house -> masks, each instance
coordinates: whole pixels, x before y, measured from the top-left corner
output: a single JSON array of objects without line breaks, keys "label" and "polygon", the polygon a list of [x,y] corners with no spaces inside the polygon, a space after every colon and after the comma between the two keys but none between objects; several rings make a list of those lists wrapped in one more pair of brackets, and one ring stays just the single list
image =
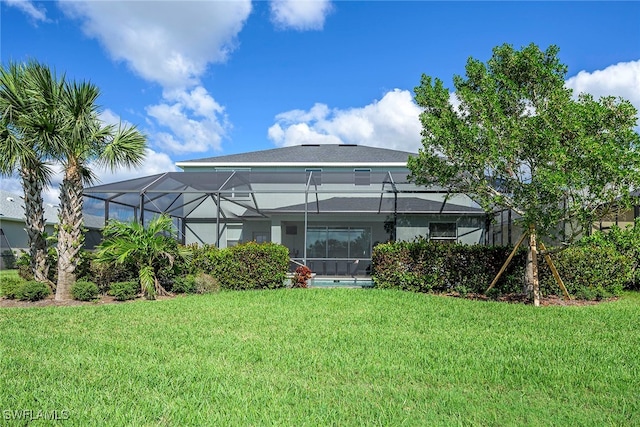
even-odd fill
[{"label": "house", "polygon": [[[23,252],[30,253],[28,236],[25,226],[25,217],[23,196],[0,189],[0,269],[13,268],[17,257]],[[104,225],[103,217],[97,218],[85,214],[85,242],[84,247],[90,249],[99,243],[101,236],[99,230]],[[52,237],[55,233],[55,226],[58,221],[58,207],[52,204],[44,203],[45,233]]]},{"label": "house", "polygon": [[[28,235],[25,229],[25,221],[24,204],[22,196],[4,190],[0,190],[0,269],[10,268],[14,266],[16,257],[22,251],[29,252],[29,246]],[[44,208],[45,228],[46,233],[52,235],[54,231],[54,225],[57,221],[57,215],[56,206],[45,204]]]},{"label": "house", "polygon": [[293,262],[309,265],[319,275],[345,275],[351,273],[354,265],[362,272],[370,266],[372,248],[376,243],[391,240],[410,240],[420,236],[444,242],[483,243],[485,234],[485,213],[473,200],[462,194],[448,194],[443,188],[425,188],[408,182],[407,159],[415,153],[351,144],[327,145],[302,145],[192,160],[176,163],[184,171],[159,174],[85,189],[85,210],[92,215],[128,221],[138,219],[144,222],[154,215],[165,213],[173,217],[182,243],[212,244],[222,248],[249,241],[279,243],[288,247]]}]

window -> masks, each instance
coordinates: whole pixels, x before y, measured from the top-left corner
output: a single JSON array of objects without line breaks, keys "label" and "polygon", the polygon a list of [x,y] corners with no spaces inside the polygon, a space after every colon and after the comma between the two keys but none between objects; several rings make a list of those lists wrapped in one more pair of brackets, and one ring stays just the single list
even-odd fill
[{"label": "window", "polygon": [[354,182],[356,186],[369,186],[370,184],[370,180],[371,170],[369,169],[354,169]]},{"label": "window", "polygon": [[311,178],[310,185],[313,186],[318,186],[322,185],[322,169],[306,169],[307,175],[307,179]]},{"label": "window", "polygon": [[456,223],[452,222],[433,222],[429,224],[429,236],[430,240],[448,242],[455,242],[457,239],[457,227]]}]

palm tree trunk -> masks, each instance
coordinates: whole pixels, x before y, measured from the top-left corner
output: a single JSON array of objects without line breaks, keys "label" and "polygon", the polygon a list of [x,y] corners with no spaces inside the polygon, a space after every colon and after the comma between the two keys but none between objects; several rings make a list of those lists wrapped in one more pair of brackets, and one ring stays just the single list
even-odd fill
[{"label": "palm tree trunk", "polygon": [[47,245],[45,237],[45,223],[43,201],[42,195],[43,185],[41,181],[33,174],[33,170],[21,169],[22,186],[24,194],[25,222],[30,248],[30,254],[31,270],[35,280],[53,285],[48,279],[49,267],[47,260]]},{"label": "palm tree trunk", "polygon": [[72,298],[70,290],[76,279],[76,270],[79,259],[79,254],[84,243],[83,224],[83,185],[79,169],[75,167],[69,167],[65,172],[65,176],[60,188],[60,197],[58,243],[58,279],[55,300],[67,300]]}]

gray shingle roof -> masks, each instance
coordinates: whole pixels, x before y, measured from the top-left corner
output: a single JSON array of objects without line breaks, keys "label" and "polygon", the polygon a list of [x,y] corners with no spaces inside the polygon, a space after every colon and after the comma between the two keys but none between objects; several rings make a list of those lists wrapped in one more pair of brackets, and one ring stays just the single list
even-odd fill
[{"label": "gray shingle roof", "polygon": [[[24,221],[25,216],[24,211],[24,202],[21,195],[15,194],[4,190],[0,190],[0,221],[3,219],[9,219],[13,220]],[[57,223],[57,207],[45,204],[45,214],[44,216],[47,223]]]},{"label": "gray shingle roof", "polygon": [[317,163],[365,163],[373,166],[377,163],[399,163],[406,164],[408,157],[416,154],[408,152],[375,147],[349,144],[309,144],[243,153],[183,161],[177,164],[187,166],[193,163],[210,163],[216,165],[246,163],[271,163],[275,165],[279,163],[297,163],[302,165]]}]

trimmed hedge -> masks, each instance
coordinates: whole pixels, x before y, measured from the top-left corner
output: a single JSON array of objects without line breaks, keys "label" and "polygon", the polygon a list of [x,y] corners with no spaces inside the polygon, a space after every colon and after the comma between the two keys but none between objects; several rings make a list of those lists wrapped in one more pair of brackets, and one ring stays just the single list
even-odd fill
[{"label": "trimmed hedge", "polygon": [[[414,241],[381,244],[375,247],[373,253],[373,279],[377,288],[393,288],[418,292],[437,292],[484,293],[512,251],[512,247],[475,245],[469,246],[458,244],[446,245],[421,239]],[[592,244],[573,246],[551,256],[568,291],[572,297],[591,300],[617,296],[631,280],[635,260],[621,253],[611,246],[597,246]],[[516,254],[507,269],[491,292],[494,296],[503,294],[523,292],[527,250],[524,246]],[[545,296],[552,295],[563,295],[543,257],[539,256],[538,262],[541,294]]]},{"label": "trimmed hedge", "polygon": [[[619,295],[626,285],[630,282],[634,261],[629,257],[618,252],[615,248],[606,246],[588,245],[584,246],[574,246],[552,255],[553,261],[570,295],[577,298],[590,300],[601,299]],[[540,268],[540,287],[542,295],[563,295],[544,260],[540,260],[539,264]]]},{"label": "trimmed hedge", "polygon": [[207,272],[217,279],[222,289],[237,290],[260,289],[274,289],[286,286],[287,273],[289,265],[289,256],[288,249],[280,244],[250,242],[213,252],[215,259],[213,271]]},{"label": "trimmed hedge", "polygon": [[[393,288],[418,292],[443,292],[482,293],[487,289],[513,248],[504,246],[470,246],[459,244],[452,245],[433,242],[423,239],[418,239],[410,242],[400,242],[380,244],[375,247],[372,255],[373,271],[372,276],[376,286],[380,288]],[[523,287],[524,268],[527,251],[519,250],[508,268],[495,287],[497,293],[508,293],[521,292]]]}]

